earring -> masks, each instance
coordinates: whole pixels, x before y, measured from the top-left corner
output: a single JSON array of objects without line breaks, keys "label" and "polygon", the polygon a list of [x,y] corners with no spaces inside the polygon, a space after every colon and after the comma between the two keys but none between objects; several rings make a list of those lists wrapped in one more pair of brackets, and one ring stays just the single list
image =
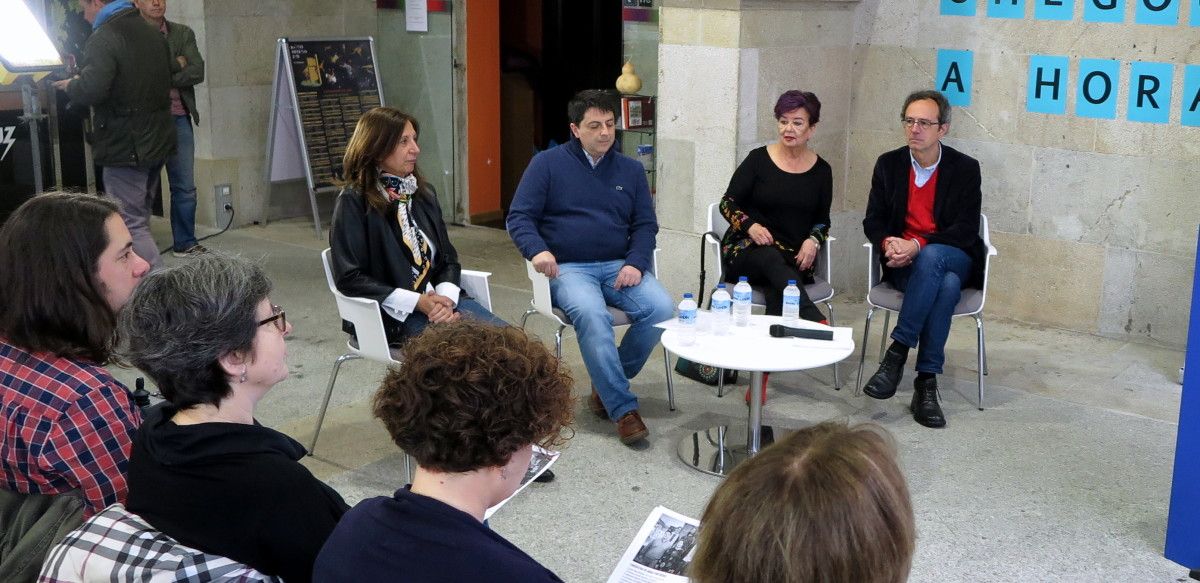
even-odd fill
[{"label": "earring", "polygon": [[247,380],[247,373],[246,369],[243,369],[243,370],[240,377],[238,382],[241,383],[245,383]]}]

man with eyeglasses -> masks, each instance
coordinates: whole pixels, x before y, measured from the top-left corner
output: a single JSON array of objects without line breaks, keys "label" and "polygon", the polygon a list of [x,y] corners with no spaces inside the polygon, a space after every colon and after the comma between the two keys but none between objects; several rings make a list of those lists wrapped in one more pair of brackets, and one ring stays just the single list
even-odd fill
[{"label": "man with eyeglasses", "polygon": [[981,179],[979,161],[940,142],[950,126],[951,108],[945,96],[936,90],[912,92],[904,102],[901,119],[908,145],[881,155],[876,162],[863,226],[866,237],[878,249],[885,279],[905,295],[891,343],[876,373],[865,384],[862,391],[875,399],[888,399],[896,393],[910,348],[917,347],[916,376],[910,409],[917,423],[937,429],[947,424],[939,403],[936,375],[941,374],[952,315],[964,287],[981,285],[985,250],[979,235],[981,200]]}]

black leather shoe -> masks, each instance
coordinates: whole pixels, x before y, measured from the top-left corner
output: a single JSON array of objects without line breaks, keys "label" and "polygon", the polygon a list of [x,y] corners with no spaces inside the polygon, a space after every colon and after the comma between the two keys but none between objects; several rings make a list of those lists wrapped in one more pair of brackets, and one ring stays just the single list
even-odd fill
[{"label": "black leather shoe", "polygon": [[548,483],[554,481],[556,475],[550,470],[548,469],[536,477],[533,481],[539,483]]},{"label": "black leather shoe", "polygon": [[914,393],[910,409],[915,420],[921,425],[932,428],[942,428],[946,426],[946,420],[940,405],[936,377],[926,379],[915,379],[914,384]]},{"label": "black leather shoe", "polygon": [[893,350],[889,348],[885,353],[883,361],[876,372],[863,387],[863,392],[873,398],[881,400],[891,398],[895,393],[903,374],[903,369],[907,355]]}]

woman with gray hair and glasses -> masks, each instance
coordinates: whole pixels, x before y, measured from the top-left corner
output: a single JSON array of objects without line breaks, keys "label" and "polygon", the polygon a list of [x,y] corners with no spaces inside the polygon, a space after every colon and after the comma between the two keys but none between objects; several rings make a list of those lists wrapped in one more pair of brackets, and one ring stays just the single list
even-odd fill
[{"label": "woman with gray hair and glasses", "polygon": [[181,543],[209,553],[225,556],[291,583],[310,580],[314,558],[348,507],[338,493],[317,479],[297,461],[307,453],[299,443],[284,434],[260,425],[254,418],[254,407],[271,388],[289,376],[285,338],[292,330],[282,309],[270,301],[271,283],[260,267],[241,258],[207,253],[178,266],[146,276],[122,314],[122,329],[129,341],[128,358],[155,381],[167,402],[150,411],[134,440],[129,467],[128,510]]}]

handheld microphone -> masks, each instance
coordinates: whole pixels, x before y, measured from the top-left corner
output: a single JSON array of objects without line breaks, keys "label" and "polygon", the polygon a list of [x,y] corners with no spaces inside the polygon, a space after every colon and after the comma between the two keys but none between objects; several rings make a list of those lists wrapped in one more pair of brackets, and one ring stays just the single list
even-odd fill
[{"label": "handheld microphone", "polygon": [[790,327],[779,324],[774,324],[769,327],[769,332],[770,336],[779,338],[790,337],[819,340],[832,341],[834,336],[832,330],[822,330],[806,329]]}]

